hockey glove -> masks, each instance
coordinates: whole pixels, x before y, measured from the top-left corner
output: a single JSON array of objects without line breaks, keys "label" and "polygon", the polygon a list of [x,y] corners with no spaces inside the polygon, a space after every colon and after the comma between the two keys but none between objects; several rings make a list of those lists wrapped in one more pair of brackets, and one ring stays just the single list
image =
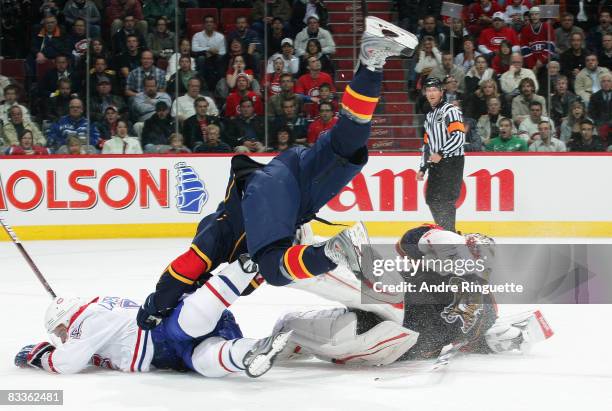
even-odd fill
[{"label": "hockey glove", "polygon": [[162,315],[156,307],[154,301],[155,293],[151,293],[147,298],[144,303],[139,309],[137,316],[137,323],[140,328],[144,330],[150,330],[156,327],[161,323],[162,319]]},{"label": "hockey glove", "polygon": [[41,359],[46,353],[50,353],[54,351],[55,347],[48,342],[42,342],[36,345],[29,345],[22,348],[18,353],[15,358],[15,365],[21,368],[25,368],[28,366],[44,369],[41,364]]}]

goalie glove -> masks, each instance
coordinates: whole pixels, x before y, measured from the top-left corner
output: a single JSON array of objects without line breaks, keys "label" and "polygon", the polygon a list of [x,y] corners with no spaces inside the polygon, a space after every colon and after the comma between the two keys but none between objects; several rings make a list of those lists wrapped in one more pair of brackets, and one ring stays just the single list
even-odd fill
[{"label": "goalie glove", "polygon": [[534,344],[549,338],[553,335],[553,332],[539,310],[498,318],[500,319],[486,332],[485,339],[490,349],[496,353],[517,350],[521,352],[528,352]]},{"label": "goalie glove", "polygon": [[42,342],[36,345],[28,345],[22,348],[18,353],[15,358],[15,365],[21,368],[25,368],[29,366],[38,368],[43,369],[42,362],[42,358],[45,354],[49,354],[56,350],[54,346],[48,342]]}]

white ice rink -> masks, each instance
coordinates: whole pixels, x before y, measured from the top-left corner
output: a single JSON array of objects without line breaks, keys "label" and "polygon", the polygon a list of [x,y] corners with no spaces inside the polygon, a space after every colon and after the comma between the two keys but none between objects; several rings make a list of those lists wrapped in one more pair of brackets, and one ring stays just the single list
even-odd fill
[{"label": "white ice rink", "polygon": [[[8,242],[0,242],[0,312],[2,316],[0,339],[0,389],[64,389],[64,409],[84,410],[89,409],[120,410],[129,409],[174,410],[284,410],[405,410],[409,411],[544,410],[612,410],[611,305],[548,305],[540,308],[555,332],[552,338],[537,345],[529,355],[462,356],[454,358],[444,371],[438,373],[424,372],[423,364],[405,363],[383,368],[348,368],[313,360],[273,368],[267,375],[255,380],[238,374],[222,379],[208,379],[196,375],[171,372],[152,372],[148,374],[124,374],[114,371],[93,369],[83,374],[69,376],[53,375],[37,370],[18,369],[13,364],[14,356],[23,345],[48,340],[43,328],[43,314],[49,298],[13,245]],[[40,241],[27,242],[25,246],[58,294],[79,296],[114,295],[142,299],[153,290],[157,277],[169,262],[187,247],[189,239],[144,240]],[[239,299],[232,309],[246,337],[261,337],[268,334],[277,317],[286,312],[332,306],[332,302],[292,289],[263,286],[251,296]],[[3,406],[0,410],[28,408]],[[525,309],[514,306],[500,309],[510,310]]]}]

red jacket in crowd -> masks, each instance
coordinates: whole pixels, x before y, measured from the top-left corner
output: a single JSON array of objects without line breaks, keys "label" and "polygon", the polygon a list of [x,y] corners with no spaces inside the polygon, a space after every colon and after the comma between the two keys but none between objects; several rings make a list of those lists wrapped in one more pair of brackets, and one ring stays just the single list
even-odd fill
[{"label": "red jacket in crowd", "polygon": [[[241,99],[244,97],[237,92],[233,92],[228,95],[226,102],[225,115],[227,117],[234,117],[239,115],[239,109]],[[257,95],[254,91],[250,91],[245,95],[253,102],[255,114],[262,115],[264,114],[264,109],[261,96]]]},{"label": "red jacket in crowd", "polygon": [[339,119],[337,117],[333,117],[327,124],[324,124],[321,118],[318,119],[312,122],[308,128],[307,141],[310,145],[316,142],[322,132],[332,128],[336,123]]}]

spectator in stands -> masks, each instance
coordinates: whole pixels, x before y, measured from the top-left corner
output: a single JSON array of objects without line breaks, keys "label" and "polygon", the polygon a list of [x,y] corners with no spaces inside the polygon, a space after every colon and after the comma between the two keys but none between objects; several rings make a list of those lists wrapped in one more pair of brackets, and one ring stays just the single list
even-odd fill
[{"label": "spectator in stands", "polygon": [[512,48],[509,42],[505,40],[502,40],[498,50],[495,54],[491,62],[491,68],[495,71],[496,75],[500,76],[504,73],[510,68],[512,55]]},{"label": "spectator in stands", "polygon": [[543,105],[538,101],[531,101],[529,105],[529,115],[522,121],[518,127],[519,135],[529,143],[527,144],[531,144],[537,136],[535,135],[539,132],[538,126],[542,121],[546,121],[550,123],[551,133],[556,133],[554,125],[550,119],[542,114],[543,112]]},{"label": "spectator in stands", "polygon": [[229,118],[237,116],[240,114],[241,101],[246,97],[253,102],[254,110],[257,115],[263,115],[263,103],[260,95],[249,89],[250,84],[247,76],[241,73],[236,80],[236,90],[229,94],[226,101],[225,116]]},{"label": "spectator in stands", "polygon": [[[570,109],[568,115],[566,119],[562,121],[561,127],[560,138],[563,142],[567,144],[572,137],[573,133],[574,134],[580,135],[580,124],[583,120],[587,120],[592,121],[587,115],[585,106],[583,102],[579,99],[570,104]],[[596,129],[594,133],[597,133]]]},{"label": "spectator in stands", "polygon": [[584,41],[584,37],[583,33],[574,33],[570,35],[569,44],[569,48],[560,55],[561,73],[565,75],[569,79],[571,88],[572,88],[576,77],[580,71],[585,67],[585,59],[588,52],[583,45]]},{"label": "spectator in stands", "polygon": [[258,116],[255,112],[253,103],[248,97],[244,97],[240,103],[240,113],[227,121],[226,132],[226,141],[230,146],[234,147],[236,152],[261,152],[265,150],[264,142],[265,136],[265,120],[262,116]]},{"label": "spectator in stands", "polygon": [[31,54],[28,59],[31,73],[36,73],[35,67],[37,63],[44,63],[49,59],[53,59],[60,54],[67,55],[69,51],[65,36],[58,25],[57,17],[53,15],[49,15],[43,18],[43,26],[37,34],[32,36]]},{"label": "spectator in stands", "polygon": [[473,67],[475,63],[475,58],[481,55],[480,52],[476,51],[475,48],[474,39],[468,36],[463,39],[463,51],[455,56],[454,61],[455,65],[462,67],[466,74]]},{"label": "spectator in stands", "polygon": [[519,86],[522,80],[526,78],[533,80],[535,87],[535,92],[538,92],[539,86],[535,74],[531,69],[523,67],[523,56],[519,53],[512,53],[510,68],[501,76],[500,80],[502,91],[511,98],[520,94]]},{"label": "spectator in stands", "polygon": [[71,90],[72,88],[70,79],[62,79],[58,81],[58,91],[45,101],[44,109],[41,111],[42,117],[46,120],[43,120],[43,125],[46,121],[53,122],[57,122],[60,118],[69,114],[69,106],[70,100],[78,96],[77,94],[73,94]]},{"label": "spectator in stands", "polygon": [[320,44],[322,53],[328,56],[335,54],[336,46],[332,36],[330,32],[319,25],[319,18],[315,15],[310,15],[307,20],[308,24],[303,30],[299,32],[295,38],[294,46],[295,48],[295,54],[299,57],[306,53],[307,44],[309,39],[317,39]]},{"label": "spectator in stands", "polygon": [[202,81],[197,77],[192,77],[188,83],[188,90],[186,94],[176,99],[175,100],[172,105],[172,115],[181,124],[188,118],[196,114],[194,105],[195,101],[198,97],[204,97],[208,103],[208,114],[213,115],[218,115],[219,113],[214,100],[209,97],[205,97],[200,94]]},{"label": "spectator in stands", "polygon": [[[611,72],[601,74],[600,79],[601,89],[592,95],[588,109],[588,114],[593,121],[596,127],[600,128],[599,136],[606,137],[608,128],[612,121],[612,73]],[[606,126],[606,131],[601,131],[602,126]]]},{"label": "spectator in stands", "polygon": [[32,131],[25,129],[18,135],[18,144],[12,145],[5,150],[2,154],[9,155],[49,155],[50,153],[48,149],[43,146],[34,144],[34,139]]},{"label": "spectator in stands", "polygon": [[158,91],[165,92],[166,85],[165,72],[154,65],[154,57],[152,51],[146,50],[141,53],[141,66],[129,73],[126,83],[125,95],[128,97],[133,97],[145,90],[144,89],[144,79],[147,77],[153,77],[155,78]]},{"label": "spectator in stands", "polygon": [[[103,118],[95,124],[100,134],[100,147],[102,147],[105,143],[108,140],[117,133],[118,122],[121,120],[119,116],[119,112],[117,108],[113,106],[109,106],[105,109]],[[130,129],[132,128],[128,126]]]},{"label": "spectator in stands", "polygon": [[250,87],[254,92],[259,93],[260,87],[255,78],[254,71],[250,68],[248,68],[245,62],[244,56],[239,54],[232,58],[231,65],[228,69],[224,80],[220,80],[219,84],[217,84],[217,94],[222,98],[226,98],[230,92],[235,91],[236,81],[239,76],[246,76],[248,80]]},{"label": "spectator in stands", "polygon": [[0,75],[0,102],[3,102],[4,100],[4,88],[12,84],[11,79],[1,74]]},{"label": "spectator in stands", "polygon": [[537,73],[536,77],[540,86],[538,93],[540,95],[546,97],[549,95],[549,80],[550,82],[550,94],[554,93],[554,86],[557,80],[560,75],[560,62],[553,60],[547,64],[547,70],[541,70]]},{"label": "spectator in stands", "polygon": [[444,95],[443,97],[445,102],[452,104],[457,101],[461,102],[464,98],[464,94],[458,91],[458,82],[456,78],[452,75],[448,75],[443,79],[444,91]]},{"label": "spectator in stands", "polygon": [[166,153],[170,148],[169,138],[175,129],[175,123],[169,113],[169,105],[164,101],[158,101],[155,105],[155,112],[144,123],[141,140],[145,153]]},{"label": "spectator in stands", "polygon": [[92,121],[97,122],[101,121],[104,118],[107,108],[113,107],[117,113],[123,112],[127,110],[127,107],[123,99],[119,96],[111,94],[111,83],[110,79],[101,76],[98,80],[96,87],[96,94],[91,97],[89,114]]},{"label": "spectator in stands", "polygon": [[54,65],[55,67],[47,71],[38,86],[40,97],[47,98],[57,91],[58,81],[65,78],[71,80],[72,90],[73,93],[78,93],[80,89],[82,78],[79,74],[70,68],[69,59],[67,55],[59,54],[54,59]]},{"label": "spectator in stands", "polygon": [[[320,117],[314,121],[308,126],[307,139],[308,145],[313,145],[318,139],[321,133],[330,129],[337,123],[338,119],[334,114],[334,109],[331,103],[325,102],[321,102],[319,105],[319,109]],[[286,126],[278,128],[276,135],[278,136],[279,131],[290,127]]]},{"label": "spectator in stands", "polygon": [[[294,35],[299,33],[301,29],[309,29],[312,33],[317,31],[311,28],[311,18],[316,18],[317,22],[317,26],[327,27],[328,21],[328,12],[326,7],[322,0],[298,0],[293,2],[293,7],[289,24],[294,31]],[[296,48],[298,47],[296,37]],[[333,55],[333,52],[328,53]]]},{"label": "spectator in stands", "polygon": [[603,35],[602,44],[602,48],[598,55],[598,58],[600,66],[610,69],[612,69],[612,33]]},{"label": "spectator in stands", "polygon": [[419,27],[424,21],[425,17],[430,16],[436,16],[440,15],[442,2],[438,0],[397,0],[395,1],[398,12],[400,26],[413,33],[417,33]]},{"label": "spectator in stands", "polygon": [[111,138],[104,143],[101,153],[104,154],[143,154],[142,148],[138,139],[134,137],[129,136],[129,124],[124,120],[118,120],[116,126],[115,130]]},{"label": "spectator in stands", "polygon": [[190,149],[184,145],[184,141],[183,136],[179,133],[172,133],[168,139],[169,143],[169,148],[162,154],[182,154],[191,153]]},{"label": "spectator in stands", "polygon": [[214,90],[217,83],[222,77],[223,71],[221,58],[226,54],[226,48],[225,37],[220,33],[216,31],[216,25],[214,17],[210,16],[204,16],[204,27],[203,31],[196,33],[192,39],[192,51],[196,57],[196,66],[198,71],[206,83],[209,90]]},{"label": "spectator in stands", "polygon": [[600,79],[601,75],[611,72],[606,68],[600,67],[598,63],[598,59],[596,54],[591,53],[586,56],[585,63],[585,68],[580,71],[576,77],[574,86],[575,92],[585,103],[588,108],[591,95],[601,89]]},{"label": "spectator in stands", "polygon": [[311,56],[308,60],[309,73],[299,77],[295,87],[295,93],[303,95],[306,99],[310,98],[313,103],[319,103],[319,85],[326,83],[332,85],[332,92],[335,92],[335,88],[333,88],[333,80],[330,75],[321,71],[321,62],[315,57]]},{"label": "spectator in stands", "polygon": [[546,100],[542,96],[535,94],[535,83],[529,78],[525,78],[519,83],[520,94],[512,99],[512,117],[516,124],[520,125],[523,120],[529,116],[531,112],[530,107],[531,102],[538,101],[543,109],[543,114],[547,115],[546,106]]},{"label": "spectator in stands", "polygon": [[469,37],[469,33],[465,27],[462,19],[451,18],[450,28],[451,29],[448,37],[442,45],[440,49],[450,51],[455,58],[459,54],[464,52],[463,46],[464,44],[464,38]]},{"label": "spectator in stands", "polygon": [[239,16],[235,18],[236,28],[226,35],[227,43],[231,43],[234,39],[240,40],[243,49],[250,55],[255,57],[255,63],[259,62],[263,53],[263,47],[262,42],[257,32],[249,28],[248,20],[246,16]]},{"label": "spectator in stands", "polygon": [[33,138],[33,144],[37,146],[45,146],[47,141],[35,123],[28,119],[25,119],[21,106],[15,105],[10,108],[8,115],[9,116],[8,121],[4,122],[2,133],[6,142],[10,145],[18,145],[18,136],[22,134],[25,130],[29,130]]},{"label": "spectator in stands", "polygon": [[485,150],[492,152],[523,152],[528,151],[528,144],[525,140],[513,134],[513,128],[512,121],[506,118],[500,119],[499,132],[499,136],[491,139],[489,142],[485,144]]},{"label": "spectator in stands", "polygon": [[[477,129],[477,125],[476,121],[472,118],[464,114],[463,120],[465,131],[465,141],[464,148],[466,152],[482,151],[482,141]],[[459,100],[456,100],[452,103],[460,110],[462,110],[462,104],[463,102]]]},{"label": "spectator in stands", "polygon": [[65,5],[63,11],[63,15],[66,22],[70,27],[75,23],[77,19],[81,19],[85,21],[89,21],[90,27],[89,29],[92,37],[98,37],[101,32],[100,24],[101,20],[101,16],[99,11],[95,4],[90,0],[68,0]]},{"label": "spectator in stands", "polygon": [[167,59],[174,53],[175,43],[175,33],[171,31],[168,25],[168,19],[165,17],[158,17],[156,20],[155,28],[152,32],[148,33],[147,40],[147,45],[153,53],[155,58],[162,58]]},{"label": "spectator in stands", "polygon": [[479,44],[479,51],[490,59],[497,53],[503,40],[507,41],[511,46],[513,52],[520,52],[520,41],[517,34],[513,29],[506,26],[504,13],[500,11],[493,14],[493,22],[491,27],[486,28],[481,31],[478,42]]},{"label": "spectator in stands", "polygon": [[287,150],[295,145],[291,130],[287,127],[281,127],[276,133],[274,137],[270,149],[267,151],[274,152],[282,152]]},{"label": "spectator in stands", "polygon": [[221,129],[219,125],[215,124],[210,124],[205,127],[206,132],[202,139],[198,142],[196,144],[193,150],[194,153],[230,153],[233,151],[231,146],[221,140]]},{"label": "spectator in stands", "polygon": [[429,75],[430,78],[437,78],[442,81],[447,77],[452,76],[457,82],[458,86],[458,90],[461,94],[465,89],[464,73],[461,67],[453,63],[453,55],[449,52],[443,52],[442,57],[442,63],[434,68],[432,70]]},{"label": "spectator in stands", "polygon": [[209,115],[209,102],[205,97],[200,96],[195,99],[194,104],[195,114],[184,121],[182,128],[182,132],[187,146],[194,151],[197,144],[207,141],[208,126],[214,124],[221,127],[221,124],[218,116]]},{"label": "spectator in stands", "polygon": [[66,138],[65,144],[61,146],[56,150],[55,154],[64,155],[87,155],[96,154],[96,150],[93,146],[84,143],[82,139],[75,135],[71,135]]},{"label": "spectator in stands", "polygon": [[576,152],[601,152],[605,151],[605,148],[598,136],[594,135],[594,124],[589,120],[581,120],[580,127],[580,133],[573,133],[571,138],[568,142],[569,151]]},{"label": "spectator in stands", "polygon": [[135,16],[131,14],[126,14],[123,18],[122,28],[112,34],[112,48],[114,53],[117,54],[125,53],[131,50],[129,46],[128,39],[131,35],[137,38],[139,46],[144,48],[147,44],[144,35],[147,33],[136,29],[137,25],[137,20]]},{"label": "spectator in stands", "polygon": [[505,11],[506,20],[509,22],[510,27],[518,33],[520,33],[523,28],[525,24],[524,16],[528,13],[531,6],[528,0],[508,0]]},{"label": "spectator in stands", "polygon": [[[111,54],[109,50],[107,50],[106,46],[102,40],[98,38],[95,38],[90,41],[89,45],[89,49],[90,65],[94,65],[97,58],[104,58],[109,66],[111,61]],[[85,68],[85,59],[83,59],[81,63],[81,68]]]},{"label": "spectator in stands", "polygon": [[136,22],[135,27],[141,34],[145,35],[148,31],[148,25],[142,12],[141,1],[137,0],[110,0],[105,8],[105,21],[106,29],[110,24],[110,33],[113,34],[117,32],[123,28],[123,19],[128,15],[133,16]]},{"label": "spectator in stands", "polygon": [[501,100],[496,97],[492,97],[487,100],[487,113],[479,117],[476,128],[484,144],[488,143],[490,139],[499,135],[500,121],[505,118],[501,112]]},{"label": "spectator in stands", "polygon": [[168,20],[168,27],[175,27],[175,13],[178,14],[179,27],[184,20],[183,9],[179,7],[176,0],[144,0],[142,8],[145,20],[147,21],[149,27],[154,27],[157,19],[165,16]]},{"label": "spectator in stands", "polygon": [[[99,143],[100,137],[98,129],[94,124],[90,124],[88,118],[83,116],[83,103],[79,98],[74,98],[70,101],[69,110],[69,114],[60,118],[57,122],[53,123],[47,134],[48,146],[55,150],[59,147],[67,144],[67,138],[71,136],[75,136],[85,144],[89,146],[96,147]],[[86,151],[89,148],[85,147]]]},{"label": "spectator in stands", "polygon": [[130,73],[138,68],[141,62],[141,56],[140,41],[136,35],[132,34],[127,36],[126,43],[126,51],[117,56],[114,63],[115,70],[119,72],[123,83],[124,85]]},{"label": "spectator in stands", "polygon": [[[336,97],[332,91],[330,84],[324,83],[319,88],[319,104],[311,104],[308,116],[311,119],[315,119],[319,117],[319,108],[322,102],[331,103],[334,115],[338,115],[338,101]],[[296,105],[297,111],[298,113],[302,112],[297,104]]]},{"label": "spectator in stands", "polygon": [[417,55],[418,56],[416,65],[414,69],[414,72],[419,75],[421,80],[427,79],[433,69],[442,63],[442,54],[436,46],[434,38],[430,36],[426,36],[421,40],[420,49]]},{"label": "spectator in stands", "polygon": [[469,70],[464,79],[465,86],[464,87],[466,95],[472,95],[479,87],[484,81],[491,80],[495,80],[495,73],[493,69],[489,68],[486,58],[483,56],[479,56],[475,58],[475,63],[473,67]]},{"label": "spectator in stands", "polygon": [[196,68],[196,64],[195,60],[191,55],[191,43],[189,39],[184,38],[179,41],[179,47],[178,51],[173,54],[168,60],[168,65],[166,69],[166,80],[170,81],[171,76],[176,73],[178,68],[180,64],[180,58],[184,56],[190,58],[190,70],[195,72]]},{"label": "spectator in stands", "polygon": [[321,71],[326,73],[333,77],[335,72],[333,64],[331,60],[327,55],[322,53],[321,43],[316,39],[309,39],[307,43],[306,50],[304,54],[301,57],[299,65],[299,76],[303,75],[308,73],[308,60],[310,57],[314,57],[318,58],[321,64]]},{"label": "spectator in stands", "polygon": [[538,133],[534,137],[534,141],[529,147],[529,152],[566,152],[567,150],[565,143],[558,139],[552,136],[551,124],[547,121],[541,121],[538,125]]},{"label": "spectator in stands", "polygon": [[164,102],[167,107],[170,107],[172,101],[170,97],[166,92],[158,92],[157,83],[154,77],[147,77],[144,81],[144,91],[135,96],[131,103],[130,108],[136,121],[142,124],[135,124],[135,130],[140,137],[141,135],[142,127],[144,126],[143,122],[152,117],[156,111],[157,103]]},{"label": "spectator in stands", "polygon": [[555,86],[555,92],[551,98],[551,116],[557,126],[558,125],[567,118],[570,108],[575,101],[580,100],[578,96],[577,96],[568,89],[569,82],[566,76],[561,75],[557,79]]},{"label": "spectator in stands", "polygon": [[557,53],[563,53],[569,49],[570,47],[571,36],[576,33],[582,34],[584,39],[584,33],[582,29],[574,24],[574,16],[570,13],[566,12],[561,15],[561,23],[559,27],[555,29],[556,49]]},{"label": "spectator in stands", "polygon": [[601,2],[597,1],[582,1],[566,1],[565,4],[566,11],[576,16],[576,24],[587,31],[591,28],[597,25]]},{"label": "spectator in stands", "polygon": [[90,81],[89,85],[90,89],[96,89],[101,78],[108,81],[111,88],[111,93],[117,95],[122,94],[119,84],[119,80],[115,71],[108,68],[107,60],[103,57],[96,57],[94,63],[93,68],[89,71]]},{"label": "spectator in stands", "polygon": [[281,93],[281,85],[280,87],[281,76],[283,75],[285,67],[284,62],[282,57],[277,56],[273,62],[273,71],[270,73],[266,73],[262,83],[262,86],[266,91],[267,98],[277,94]]},{"label": "spectator in stands", "polygon": [[418,39],[423,42],[427,37],[431,37],[439,48],[444,51],[450,51],[443,49],[444,45],[449,44],[447,41],[449,38],[449,32],[448,28],[443,25],[438,23],[436,17],[432,15],[424,17],[420,28],[417,32]]},{"label": "spectator in stands", "polygon": [[268,35],[266,41],[266,46],[265,51],[268,58],[274,54],[282,52],[282,44],[281,44],[284,39],[289,38],[288,35],[289,30],[286,30],[283,25],[283,21],[279,17],[274,17],[271,24],[268,27]]},{"label": "spectator in stands", "polygon": [[246,69],[251,70],[251,74],[257,75],[259,71],[258,65],[252,55],[248,54],[244,48],[243,49],[242,42],[238,39],[234,39],[229,42],[229,51],[226,55],[221,58],[221,66],[226,74],[233,68],[234,61],[237,57],[241,57],[244,63]]},{"label": "spectator in stands", "polygon": [[4,103],[0,107],[0,121],[6,123],[9,118],[9,112],[12,107],[17,106],[20,108],[23,115],[23,117],[26,121],[30,121],[30,113],[26,107],[18,103],[18,92],[19,90],[17,86],[10,84],[4,88]]},{"label": "spectator in stands", "polygon": [[496,0],[480,0],[473,3],[464,8],[464,14],[468,30],[473,36],[479,36],[482,30],[491,26],[493,15],[497,12],[503,12],[502,8],[499,5]]},{"label": "spectator in stands", "polygon": [[595,27],[590,29],[587,38],[587,45],[588,49],[596,54],[600,52],[602,48],[603,36],[605,34],[612,34],[612,21],[609,9],[603,8],[599,14],[599,25]]},{"label": "spectator in stands", "polygon": [[497,84],[493,79],[481,81],[479,88],[473,94],[468,94],[464,105],[466,116],[477,119],[488,112],[488,100],[491,98],[499,98],[501,102],[501,112],[503,117],[511,117],[511,109],[505,99],[501,98]]},{"label": "spectator in stands", "polygon": [[529,23],[524,26],[520,34],[521,44],[521,50],[524,57],[525,55],[525,66],[537,72],[548,63],[550,56],[555,53],[555,36],[549,24],[540,20],[540,11],[539,7],[531,7],[529,14]]},{"label": "spectator in stands", "polygon": [[[85,20],[77,17],[72,27],[72,32],[67,37],[67,42],[71,57],[74,62],[74,67],[79,67],[82,58],[86,55],[88,48],[88,39],[86,35],[86,25]],[[90,34],[90,38],[94,36]]]},{"label": "spectator in stands", "polygon": [[198,78],[198,72],[192,69],[191,60],[190,56],[181,56],[179,60],[179,70],[171,76],[167,84],[167,92],[172,96],[176,98],[177,95],[181,96],[187,93],[189,81],[193,78]]},{"label": "spectator in stands", "polygon": [[[256,0],[253,2],[252,21],[253,21],[252,28],[257,32],[260,39],[264,38],[264,31],[268,26],[272,30],[269,32],[275,37],[279,34],[278,41],[288,36],[282,30],[283,26],[283,22],[288,22],[291,17],[292,10],[290,3],[286,0]],[[280,42],[278,48],[272,52],[269,52],[268,56],[280,51]],[[267,39],[270,40],[270,35]]]},{"label": "spectator in stands", "polygon": [[[296,107],[297,112],[303,112],[303,97],[294,92],[294,87],[295,83],[291,74],[286,73],[280,76],[280,86],[281,90],[280,93],[269,98],[267,105],[267,117],[274,117],[282,115],[282,102],[285,100],[292,100]],[[322,86],[321,84],[320,91]]]},{"label": "spectator in stands", "polygon": [[276,134],[277,130],[283,127],[287,127],[292,131],[292,135],[295,139],[295,143],[304,145],[307,144],[308,124],[305,118],[301,114],[297,112],[294,102],[290,100],[286,100],[282,102],[283,114],[273,119],[270,129],[272,130],[272,135]]}]

